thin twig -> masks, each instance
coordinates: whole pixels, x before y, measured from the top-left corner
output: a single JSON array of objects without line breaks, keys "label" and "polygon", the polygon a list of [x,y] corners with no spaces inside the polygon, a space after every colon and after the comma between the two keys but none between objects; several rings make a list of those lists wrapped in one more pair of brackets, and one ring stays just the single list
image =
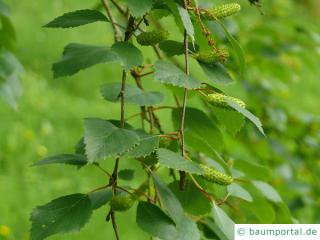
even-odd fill
[{"label": "thin twig", "polygon": [[121,41],[122,35],[122,34],[119,28],[115,18],[114,17],[111,11],[110,6],[108,0],[102,0],[102,3],[105,9],[109,19],[114,31],[114,36],[115,42],[117,42]]},{"label": "thin twig", "polygon": [[111,1],[113,4],[117,9],[123,16],[126,16],[126,10],[119,5],[115,0],[111,0]]},{"label": "thin twig", "polygon": [[193,174],[189,174],[190,177],[194,183],[196,187],[210,202],[214,204],[215,202],[214,200],[209,193],[205,191],[197,181],[192,175]]},{"label": "thin twig", "polygon": [[99,163],[95,163],[94,166],[95,166],[108,176],[111,177],[111,174],[105,170],[105,169],[101,167]]}]

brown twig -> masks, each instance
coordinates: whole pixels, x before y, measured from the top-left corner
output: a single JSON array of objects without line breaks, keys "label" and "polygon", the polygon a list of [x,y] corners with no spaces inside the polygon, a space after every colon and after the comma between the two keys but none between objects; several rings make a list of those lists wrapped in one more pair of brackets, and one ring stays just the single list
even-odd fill
[{"label": "brown twig", "polygon": [[117,42],[121,41],[122,37],[122,34],[119,28],[115,18],[114,17],[111,11],[110,6],[108,0],[102,0],[102,3],[105,9],[109,19],[114,31],[114,36],[115,42]]},{"label": "brown twig", "polygon": [[125,16],[127,15],[126,10],[119,5],[115,0],[111,0],[111,1],[113,4],[122,15]]}]

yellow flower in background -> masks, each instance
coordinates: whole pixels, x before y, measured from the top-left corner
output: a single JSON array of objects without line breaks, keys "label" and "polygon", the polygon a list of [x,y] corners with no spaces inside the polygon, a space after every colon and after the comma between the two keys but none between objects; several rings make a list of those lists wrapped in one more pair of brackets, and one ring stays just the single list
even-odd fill
[{"label": "yellow flower in background", "polygon": [[6,237],[10,234],[10,230],[11,231],[9,227],[5,225],[0,225],[0,236]]}]

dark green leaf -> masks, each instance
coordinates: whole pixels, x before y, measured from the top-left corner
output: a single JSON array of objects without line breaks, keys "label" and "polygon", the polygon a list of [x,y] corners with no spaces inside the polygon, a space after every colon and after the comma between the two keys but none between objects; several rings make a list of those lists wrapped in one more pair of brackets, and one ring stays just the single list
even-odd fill
[{"label": "dark green leaf", "polygon": [[151,10],[154,0],[138,0],[140,1],[132,0],[125,0],[132,14],[136,17],[140,17],[142,16]]},{"label": "dark green leaf", "polygon": [[50,157],[48,157],[34,164],[33,166],[39,166],[51,164],[64,164],[73,165],[79,167],[81,167],[87,164],[87,161],[86,156],[78,154],[60,154],[62,155],[57,155]]},{"label": "dark green leaf", "polygon": [[244,212],[251,213],[258,219],[260,223],[265,224],[270,224],[274,222],[275,216],[275,212],[273,208],[270,203],[263,198],[261,197],[254,196],[254,198],[253,202],[242,202],[242,207]]},{"label": "dark green leaf", "polygon": [[79,231],[88,221],[92,213],[92,208],[90,199],[88,195],[80,194],[75,194],[66,196],[56,199],[49,203],[45,205],[37,207],[33,210],[31,217],[32,226],[31,231],[31,240],[41,240],[47,237],[55,234],[71,232],[75,231]]},{"label": "dark green leaf", "polygon": [[[159,48],[169,57],[177,55],[183,55],[185,51],[184,47],[184,43],[176,41],[171,40],[167,40],[159,43]],[[197,45],[193,46],[193,44],[191,43],[189,43],[189,49],[196,52],[199,51],[199,46]]]},{"label": "dark green leaf", "polygon": [[192,77],[186,75],[183,71],[173,64],[161,60],[156,62],[155,67],[155,79],[162,83],[169,84],[175,86],[191,89],[199,88],[200,86],[200,82]]},{"label": "dark green leaf", "polygon": [[[194,108],[187,108],[186,111],[185,126],[185,130],[186,134],[189,134],[200,139],[208,145],[217,150],[221,149],[223,144],[223,140],[222,135],[220,131],[205,113],[198,109]],[[180,124],[181,109],[174,109],[172,113],[173,121],[177,129]]]},{"label": "dark green leaf", "polygon": [[112,189],[108,188],[101,190],[90,193],[89,196],[92,205],[92,209],[94,210],[99,208],[108,203],[112,198]]},{"label": "dark green leaf", "polygon": [[141,130],[137,130],[134,132],[140,137],[138,145],[128,152],[126,155],[127,156],[135,158],[140,157],[145,157],[149,155],[156,150],[159,146],[160,136],[158,135],[150,135]]},{"label": "dark green leaf", "polygon": [[[163,94],[159,92],[145,92],[138,88],[138,87],[130,85],[126,85],[125,94],[125,102],[130,103],[136,104],[140,106],[150,106],[158,104],[162,102],[164,98]],[[115,102],[119,102],[120,100],[121,83],[108,83],[110,84],[103,85],[101,89],[101,92],[104,98],[108,101]]]},{"label": "dark green leaf", "polygon": [[122,169],[124,170],[120,170],[118,174],[118,176],[120,179],[128,181],[133,180],[135,171],[131,169]]},{"label": "dark green leaf", "polygon": [[54,20],[45,25],[44,27],[53,28],[65,28],[76,27],[84,25],[95,22],[100,21],[108,22],[108,19],[100,12],[96,10],[85,9],[83,10],[79,10],[72,12],[66,13],[63,15],[54,19]]},{"label": "dark green leaf", "polygon": [[262,124],[258,117],[257,117],[251,113],[251,112],[246,109],[241,107],[236,103],[232,101],[231,100],[226,98],[228,105],[240,113],[245,117],[251,121],[258,129],[264,136],[264,131],[262,127]]},{"label": "dark green leaf", "polygon": [[208,77],[208,78],[214,82],[226,84],[233,82],[233,80],[225,67],[225,66],[220,63],[216,63],[210,64],[199,63],[202,68],[204,72]]},{"label": "dark green leaf", "polygon": [[201,168],[199,164],[184,158],[180,155],[167,149],[161,148],[157,151],[159,162],[160,164],[166,167],[181,171],[183,171],[194,174],[198,174],[199,175],[204,174],[204,170]]},{"label": "dark green leaf", "polygon": [[141,65],[143,61],[143,57],[140,51],[130,43],[121,42],[114,44],[111,48],[104,46],[95,46],[79,44],[74,43],[67,45],[64,51],[62,59],[54,64],[52,69],[54,73],[54,77],[56,78],[64,76],[70,76],[75,74],[81,70],[85,69],[100,63],[111,62],[117,62],[121,64],[124,69],[129,69],[135,66]]},{"label": "dark green leaf", "polygon": [[196,187],[193,182],[188,182],[184,191],[181,191],[179,186],[179,182],[178,181],[171,183],[169,186],[171,190],[176,196],[179,200],[185,211],[192,215],[197,216],[205,215],[206,214],[211,212],[212,206],[208,200]]},{"label": "dark green leaf", "polygon": [[176,227],[173,221],[157,206],[150,203],[144,202],[139,202],[137,209],[136,221],[139,227],[144,231],[154,237],[160,238],[164,240],[169,240],[176,239],[177,232],[176,231]]},{"label": "dark green leaf", "polygon": [[139,143],[139,136],[133,131],[119,128],[114,125],[108,121],[94,118],[90,118],[85,120],[85,137],[86,151],[89,161],[90,162],[94,162],[105,158],[111,156],[118,156],[128,151],[132,148]]},{"label": "dark green leaf", "polygon": [[224,234],[227,238],[229,240],[233,240],[234,238],[234,225],[235,223],[233,221],[221,208],[216,205],[214,205],[213,210],[213,217],[215,221],[215,222],[219,228]]}]

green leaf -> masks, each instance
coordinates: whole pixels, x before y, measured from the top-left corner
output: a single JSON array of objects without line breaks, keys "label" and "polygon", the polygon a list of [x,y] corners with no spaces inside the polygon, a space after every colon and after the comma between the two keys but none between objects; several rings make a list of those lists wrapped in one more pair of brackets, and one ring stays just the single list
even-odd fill
[{"label": "green leaf", "polygon": [[229,240],[233,240],[234,238],[234,224],[235,224],[231,218],[220,208],[216,205],[214,205],[213,210],[213,217],[215,221],[215,222],[219,228],[224,234],[227,238]]},{"label": "green leaf", "polygon": [[160,136],[158,135],[151,135],[146,133],[142,130],[135,130],[135,133],[140,137],[138,145],[131,150],[126,154],[126,156],[136,158],[141,157],[145,157],[149,155],[156,150],[159,146]]},{"label": "green leaf", "polygon": [[142,16],[151,10],[154,0],[138,0],[140,1],[132,0],[125,0],[132,14],[136,17],[140,17]]},{"label": "green leaf", "polygon": [[135,47],[131,44],[122,42],[114,44],[112,47],[100,46],[95,46],[72,43],[66,46],[64,50],[63,56],[61,60],[53,64],[52,70],[53,70],[55,78],[66,76],[70,76],[75,74],[82,70],[90,67],[100,63],[111,62],[117,62],[121,64],[124,69],[129,69],[135,66],[141,65],[143,61],[143,57],[141,52]]},{"label": "green leaf", "polygon": [[[125,102],[135,104],[141,106],[150,106],[155,105],[160,103],[164,100],[164,96],[162,93],[158,92],[145,92],[138,88],[138,87],[126,84],[125,95]],[[104,98],[108,101],[115,102],[119,102],[120,100],[121,83],[110,83],[103,85],[101,88],[101,92]]]},{"label": "green leaf", "polygon": [[0,1],[0,15],[7,17],[11,16],[10,15],[10,10],[8,6],[1,0]]},{"label": "green leaf", "polygon": [[100,12],[96,10],[85,9],[83,10],[79,10],[72,12],[66,13],[63,15],[56,18],[52,21],[45,25],[44,27],[51,28],[69,28],[76,27],[80,26],[99,21],[108,22],[108,20],[105,15],[104,15]]},{"label": "green leaf", "polygon": [[122,169],[124,170],[120,170],[118,174],[118,177],[123,180],[130,181],[134,179],[134,175],[135,171],[131,169]]},{"label": "green leaf", "polygon": [[253,200],[251,195],[248,191],[238,184],[234,183],[233,183],[227,187],[228,191],[228,192],[231,196],[239,198],[249,202],[252,202]]},{"label": "green leaf", "polygon": [[217,19],[217,21],[223,29],[225,33],[228,40],[231,44],[236,53],[237,57],[237,61],[239,66],[240,74],[241,77],[243,77],[245,73],[246,64],[244,52],[243,50],[236,39],[230,34],[228,30],[221,21]]},{"label": "green leaf", "polygon": [[[171,57],[177,55],[183,55],[185,51],[184,47],[184,43],[172,40],[166,40],[159,43],[159,48],[169,57]],[[189,49],[196,52],[199,51],[199,46],[197,45],[193,46],[193,44],[191,43],[189,43]]]},{"label": "green leaf", "polygon": [[199,63],[204,72],[211,81],[218,83],[227,84],[233,82],[233,80],[228,71],[223,64],[219,63],[207,64],[203,63]]},{"label": "green leaf", "polygon": [[188,10],[187,10],[180,5],[177,4],[177,8],[182,22],[185,29],[187,33],[191,38],[192,42],[194,42],[194,28],[189,14]]},{"label": "green leaf", "polygon": [[120,43],[115,43],[112,47],[112,52],[116,53],[117,58],[117,62],[120,62],[123,68],[127,70],[129,70],[134,67],[139,66],[143,64],[143,55],[141,51],[132,44],[131,43],[123,42],[118,42]]},{"label": "green leaf", "polygon": [[189,89],[195,89],[200,87],[200,82],[192,77],[188,76],[181,70],[176,66],[170,63],[160,60],[155,63],[155,79],[158,81],[162,83],[168,84]]},{"label": "green leaf", "polygon": [[184,158],[178,154],[167,149],[161,148],[157,150],[157,152],[160,165],[177,170],[182,171],[188,172],[188,173],[201,175],[204,174],[204,171],[199,164]]},{"label": "green leaf", "polygon": [[112,189],[108,188],[101,190],[90,193],[89,196],[92,205],[92,209],[95,210],[103,206],[109,202],[112,198]]},{"label": "green leaf", "polygon": [[276,203],[280,203],[284,201],[282,199],[281,197],[275,189],[269,184],[265,182],[259,181],[252,181],[253,185],[260,191],[265,198],[271,201]]},{"label": "green leaf", "polygon": [[212,206],[206,197],[201,193],[199,191],[196,187],[193,182],[188,182],[184,191],[181,191],[179,187],[179,183],[180,182],[176,181],[168,185],[171,190],[179,200],[185,211],[190,214],[195,216],[199,216],[204,215],[211,212]]},{"label": "green leaf", "polygon": [[[186,108],[185,126],[185,130],[186,134],[190,134],[190,135],[200,139],[208,145],[217,150],[221,149],[223,144],[223,140],[222,135],[220,131],[216,126],[204,112],[198,109],[194,108]],[[175,127],[178,128],[180,124],[181,109],[174,109],[172,112],[172,117]]]},{"label": "green leaf", "polygon": [[94,118],[85,119],[85,136],[84,138],[86,146],[86,151],[88,158],[91,163],[105,158],[111,156],[118,156],[132,149],[135,145],[139,143],[139,136],[133,131],[116,127],[116,126],[109,122],[110,121]]},{"label": "green leaf", "polygon": [[40,161],[35,163],[33,166],[39,166],[53,164],[64,164],[73,165],[79,167],[81,167],[87,164],[87,160],[86,156],[78,154],[60,154],[62,155],[57,155],[45,158],[44,159]]},{"label": "green leaf", "polygon": [[254,196],[254,201],[252,202],[242,202],[242,206],[244,213],[252,213],[258,219],[260,223],[265,224],[270,224],[274,222],[275,216],[275,212],[273,208],[270,203],[263,198],[261,197]]},{"label": "green leaf", "polygon": [[160,238],[164,240],[169,240],[176,239],[175,237],[177,233],[176,231],[176,227],[174,223],[170,217],[169,217],[157,206],[147,202],[139,202],[137,209],[136,221],[139,227],[144,231],[154,237]]},{"label": "green leaf", "polygon": [[159,197],[163,207],[168,211],[169,215],[173,220],[176,224],[177,234],[174,239],[177,240],[200,240],[200,234],[198,229],[196,223],[187,217],[183,211],[183,209],[179,201],[165,183],[157,176],[153,173],[153,177],[156,189],[159,195]]},{"label": "green leaf", "polygon": [[75,194],[66,196],[56,199],[49,203],[45,205],[37,207],[34,209],[31,215],[32,228],[31,229],[31,240],[41,240],[51,235],[64,233],[78,231],[87,223],[92,213],[92,208],[90,199],[88,195],[82,194]]},{"label": "green leaf", "polygon": [[258,129],[263,135],[265,135],[264,131],[262,127],[262,124],[258,117],[257,117],[251,113],[251,112],[246,109],[239,106],[238,104],[227,98],[226,99],[226,100],[229,106],[240,113],[245,117],[251,121]]},{"label": "green leaf", "polygon": [[257,164],[252,162],[241,160],[236,160],[234,163],[234,168],[242,171],[247,177],[251,179],[264,180],[269,180],[271,177],[271,171],[268,167]]}]

